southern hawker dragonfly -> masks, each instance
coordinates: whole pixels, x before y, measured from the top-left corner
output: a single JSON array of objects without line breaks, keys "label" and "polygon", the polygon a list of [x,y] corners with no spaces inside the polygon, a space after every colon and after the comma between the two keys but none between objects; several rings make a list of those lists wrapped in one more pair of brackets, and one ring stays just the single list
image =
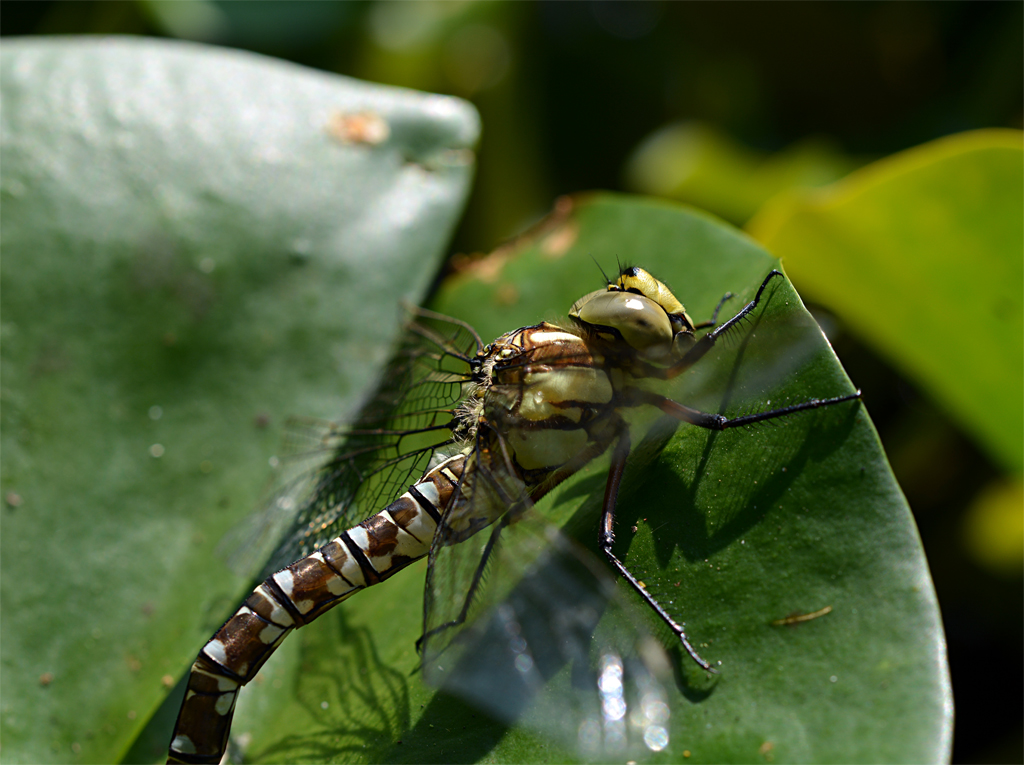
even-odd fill
[{"label": "southern hawker dragonfly", "polygon": [[[487,633],[513,667],[512,676],[533,677],[546,640],[555,645],[556,663],[592,663],[590,670],[573,668],[573,685],[595,702],[579,704],[573,730],[583,756],[603,757],[667,747],[666,704],[657,666],[664,661],[650,639],[625,637],[594,652],[587,645],[601,612],[613,601],[606,576],[530,511],[538,500],[600,455],[609,453],[610,463],[599,525],[599,547],[610,566],[664,623],[700,668],[715,671],[691,644],[684,629],[613,552],[616,501],[631,446],[628,412],[648,406],[680,421],[711,430],[724,430],[858,399],[860,391],[731,418],[694,409],[653,391],[653,382],[672,379],[689,369],[756,308],[778,271],[768,273],[751,301],[720,326],[716,318],[729,293],[706,322],[694,323],[669,288],[641,268],[631,267],[574,304],[563,327],[545,322],[507,332],[486,346],[467,323],[417,308],[379,389],[351,425],[314,429],[308,438],[311,463],[299,463],[268,508],[265,539],[276,539],[260,584],[202,649],[193,665],[169,750],[169,762],[216,763],[226,754],[236,698],[286,636],[360,590],[383,581],[420,558],[428,556],[423,632],[419,642],[426,678],[467,694],[486,708],[495,697],[516,695],[503,687],[488,689],[478,670],[467,670]],[[520,560],[516,577],[493,575],[507,537],[532,540],[513,549]],[[529,611],[550,625],[539,630],[523,626]],[[547,584],[528,585],[544,569]]]}]

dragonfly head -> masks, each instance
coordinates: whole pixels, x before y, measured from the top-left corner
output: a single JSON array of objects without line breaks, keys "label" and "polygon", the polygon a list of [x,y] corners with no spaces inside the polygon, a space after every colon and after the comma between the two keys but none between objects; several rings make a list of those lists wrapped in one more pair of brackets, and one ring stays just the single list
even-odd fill
[{"label": "dragonfly head", "polygon": [[691,346],[695,340],[693,324],[682,305],[668,287],[640,267],[624,268],[617,280],[609,283],[605,289],[590,293],[574,303],[569,312],[570,318],[601,336],[608,333],[611,338],[620,337],[643,357],[651,361],[668,363],[677,358]]}]

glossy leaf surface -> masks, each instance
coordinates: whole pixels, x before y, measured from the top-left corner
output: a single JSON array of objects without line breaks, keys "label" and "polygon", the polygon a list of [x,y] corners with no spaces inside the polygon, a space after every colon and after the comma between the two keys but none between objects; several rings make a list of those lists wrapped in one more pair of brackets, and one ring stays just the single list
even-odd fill
[{"label": "glossy leaf surface", "polygon": [[[356,405],[384,359],[400,320],[399,299],[418,301],[430,283],[469,189],[478,121],[473,107],[455,99],[374,86],[235,51],[149,40],[48,38],[5,41],[2,54],[3,416],[2,737],[6,762],[110,762],[119,760],[205,641],[241,596],[245,582],[231,574],[214,548],[229,527],[251,511],[268,479],[267,460],[277,447],[284,418],[294,413],[337,418]],[[129,759],[157,759],[171,734],[165,722],[158,743]]]}]

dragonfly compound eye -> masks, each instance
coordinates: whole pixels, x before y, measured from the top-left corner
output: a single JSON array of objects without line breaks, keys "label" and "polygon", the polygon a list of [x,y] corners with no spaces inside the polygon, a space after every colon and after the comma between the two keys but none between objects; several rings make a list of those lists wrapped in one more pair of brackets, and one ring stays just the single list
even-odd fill
[{"label": "dragonfly compound eye", "polygon": [[654,356],[668,355],[671,351],[674,334],[672,324],[664,308],[644,295],[620,291],[601,291],[590,294],[576,303],[570,313],[572,317],[588,325],[615,329],[633,349]]}]

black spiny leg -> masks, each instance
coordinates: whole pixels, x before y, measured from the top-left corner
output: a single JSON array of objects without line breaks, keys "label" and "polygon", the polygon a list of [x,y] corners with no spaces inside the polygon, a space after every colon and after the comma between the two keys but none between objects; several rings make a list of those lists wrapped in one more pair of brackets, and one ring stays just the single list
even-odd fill
[{"label": "black spiny leg", "polygon": [[491,556],[497,544],[501,532],[508,524],[511,513],[506,513],[492,529],[472,579],[459,614],[453,619],[423,633],[417,640],[415,644],[417,652],[422,653],[424,642],[430,638],[447,630],[464,624],[469,612]]},{"label": "black spiny leg", "polygon": [[[784,276],[779,270],[772,270],[765,278],[759,287],[753,299],[748,303],[734,316],[699,339],[677,363],[656,373],[659,378],[672,379],[688,369],[705,355],[714,346],[718,339],[745,318],[759,303],[763,293],[772,279]],[[712,319],[712,324],[717,316],[717,309]],[[720,308],[725,298],[718,304]]]},{"label": "black spiny leg", "polygon": [[603,507],[599,537],[599,544],[605,556],[621,575],[667,625],[680,640],[683,646],[692,659],[705,670],[715,673],[715,669],[697,653],[687,638],[684,628],[673,619],[656,600],[638,581],[612,551],[614,540],[614,511],[618,493],[630,448],[629,431],[623,430],[613,450]]},{"label": "black spiny leg", "polygon": [[720,414],[712,414],[696,410],[660,395],[644,391],[640,397],[643,402],[657,407],[666,413],[682,421],[711,430],[723,430],[781,417],[805,410],[814,409],[859,399],[862,391],[858,390],[852,394],[826,399],[813,399],[782,408],[730,418]]},{"label": "black spiny leg", "polygon": [[714,310],[710,319],[706,321],[694,325],[693,329],[704,329],[714,327],[717,325],[717,318],[721,309],[726,302],[736,296],[731,292],[726,292],[721,299]]}]

